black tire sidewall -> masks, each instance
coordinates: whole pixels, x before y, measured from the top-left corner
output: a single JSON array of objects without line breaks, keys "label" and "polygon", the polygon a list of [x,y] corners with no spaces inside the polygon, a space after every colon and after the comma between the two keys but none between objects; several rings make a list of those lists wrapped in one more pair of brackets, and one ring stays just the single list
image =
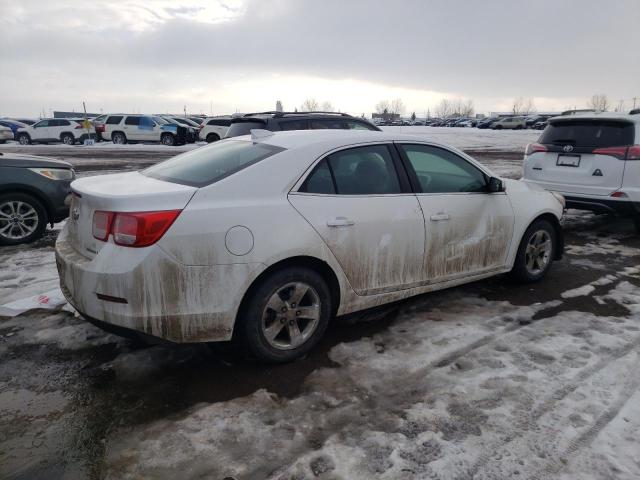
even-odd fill
[{"label": "black tire sidewall", "polygon": [[[313,270],[302,267],[292,267],[274,272],[263,280],[247,299],[238,317],[240,340],[254,357],[261,361],[271,363],[282,363],[292,361],[305,355],[318,343],[323,336],[333,313],[333,304],[329,288],[321,275]],[[289,350],[280,350],[269,345],[262,332],[261,326],[263,309],[273,293],[283,286],[296,281],[300,281],[306,283],[315,289],[320,299],[321,309],[319,323],[311,337],[300,347]]]},{"label": "black tire sidewall", "polygon": [[[545,277],[552,265],[556,254],[557,242],[557,234],[555,229],[549,221],[544,219],[538,219],[531,224],[525,232],[520,243],[512,272],[516,279],[524,283],[536,282]],[[526,268],[526,257],[525,253],[526,247],[531,237],[535,232],[543,229],[549,233],[552,244],[551,259],[543,271],[536,275],[532,275]]]},{"label": "black tire sidewall", "polygon": [[41,202],[31,195],[17,192],[18,193],[8,193],[0,195],[0,204],[1,204],[8,200],[20,201],[31,205],[38,214],[38,225],[35,231],[26,238],[18,240],[11,240],[0,236],[0,245],[16,245],[26,243],[30,243],[41,238],[46,228],[47,222],[47,214],[45,209]]},{"label": "black tire sidewall", "polygon": [[[21,133],[18,138],[18,142],[23,145],[27,145],[31,144],[31,139],[29,135],[25,133]],[[26,138],[26,142],[24,143],[20,142],[21,137],[22,138]]]},{"label": "black tire sidewall", "polygon": [[[173,135],[169,133],[163,133],[161,137],[161,142],[163,145],[170,146],[174,146],[176,143],[175,139]],[[169,143],[165,143],[164,139],[166,138],[171,138],[171,142]]]},{"label": "black tire sidewall", "polygon": [[[72,134],[67,133],[62,135],[61,140],[63,144],[71,145],[75,144],[75,139]],[[67,143],[63,140],[66,138],[71,138],[71,142]]]},{"label": "black tire sidewall", "polygon": [[[124,133],[118,132],[114,132],[116,133],[112,134],[112,142],[115,144],[125,144],[127,143],[127,139]],[[115,141],[117,137],[122,137],[123,141],[120,143]]]},{"label": "black tire sidewall", "polygon": [[217,134],[213,133],[211,133],[207,135],[206,140],[207,143],[212,143],[220,140],[220,138]]}]

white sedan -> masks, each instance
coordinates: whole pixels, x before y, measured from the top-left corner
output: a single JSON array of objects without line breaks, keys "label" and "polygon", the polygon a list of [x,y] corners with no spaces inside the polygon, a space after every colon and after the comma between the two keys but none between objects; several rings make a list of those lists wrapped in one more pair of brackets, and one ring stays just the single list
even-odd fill
[{"label": "white sedan", "polygon": [[460,151],[415,137],[384,132],[348,131],[310,131],[272,132],[253,130],[252,135],[225,140],[185,153],[142,171],[83,178],[74,182],[70,218],[56,242],[56,257],[62,288],[68,300],[87,320],[116,334],[159,337],[175,342],[242,341],[254,357],[271,362],[289,361],[307,353],[320,339],[332,317],[508,272],[523,281],[539,281],[564,251],[560,221],[563,211],[563,197],[519,181],[497,179],[490,171]]}]

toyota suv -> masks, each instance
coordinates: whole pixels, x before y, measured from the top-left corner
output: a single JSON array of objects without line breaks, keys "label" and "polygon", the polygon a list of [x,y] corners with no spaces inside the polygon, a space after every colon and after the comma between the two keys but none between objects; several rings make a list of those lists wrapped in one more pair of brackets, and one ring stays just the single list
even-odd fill
[{"label": "toyota suv", "polygon": [[567,207],[593,211],[599,213],[619,213],[633,215],[636,219],[636,225],[640,227],[640,116],[615,113],[590,113],[553,117],[537,142],[528,145],[524,159],[524,180],[538,184],[547,189],[561,193],[566,199]]},{"label": "toyota suv", "polygon": [[233,118],[225,138],[235,137],[248,134],[253,129],[261,129],[273,131],[329,129],[364,130],[380,131],[380,129],[364,119],[355,117],[344,113],[324,112],[264,112],[249,114],[239,117]]},{"label": "toyota suv", "polygon": [[97,128],[104,140],[110,140],[116,144],[123,144],[137,142],[160,142],[165,145],[170,146],[194,142],[197,138],[197,133],[194,128],[172,122],[158,116],[117,114],[108,116],[104,121],[103,125]]},{"label": "toyota suv", "polygon": [[78,142],[82,143],[86,139],[96,139],[94,127],[89,124],[89,128],[84,127],[81,120],[75,119],[71,119],[49,118],[51,119],[43,119],[31,126],[25,126],[17,130],[17,138],[21,145],[27,145],[36,142],[42,143],[61,142],[67,145],[72,145]]}]

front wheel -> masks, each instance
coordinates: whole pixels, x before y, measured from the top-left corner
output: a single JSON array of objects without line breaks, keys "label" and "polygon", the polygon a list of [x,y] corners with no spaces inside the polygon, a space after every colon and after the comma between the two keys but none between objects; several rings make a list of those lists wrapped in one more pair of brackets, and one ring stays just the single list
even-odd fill
[{"label": "front wheel", "polygon": [[45,230],[47,219],[46,212],[42,204],[36,199],[29,195],[21,193],[8,193],[0,196],[0,245],[13,245],[33,242],[42,236]]},{"label": "front wheel", "polygon": [[63,144],[68,145],[74,145],[75,143],[75,139],[72,134],[68,133],[66,133],[61,136],[61,140]]},{"label": "front wheel", "polygon": [[546,220],[540,219],[531,224],[526,231],[519,246],[512,272],[513,276],[522,283],[532,283],[540,280],[546,275],[550,268],[555,257],[556,249],[556,232],[553,226]]},{"label": "front wheel", "polygon": [[173,135],[169,133],[164,133],[161,137],[161,143],[167,146],[172,146],[176,143]]},{"label": "front wheel", "polygon": [[31,139],[29,135],[25,133],[23,133],[19,135],[18,140],[21,145],[27,145],[31,144]]},{"label": "front wheel", "polygon": [[220,138],[217,134],[213,133],[211,133],[206,136],[206,142],[208,143],[212,143],[220,140]]},{"label": "front wheel", "polygon": [[295,267],[275,272],[264,279],[247,300],[239,319],[240,334],[251,354],[259,360],[272,363],[281,363],[294,360],[304,355],[314,347],[323,336],[333,311],[332,298],[325,280],[315,271],[307,268]]}]

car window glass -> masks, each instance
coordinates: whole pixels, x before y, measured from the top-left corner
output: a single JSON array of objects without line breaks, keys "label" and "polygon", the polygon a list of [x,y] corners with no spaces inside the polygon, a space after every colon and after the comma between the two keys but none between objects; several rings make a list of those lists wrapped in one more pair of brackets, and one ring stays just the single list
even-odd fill
[{"label": "car window glass", "polygon": [[234,137],[249,134],[252,129],[263,129],[267,128],[266,122],[252,121],[247,122],[241,121],[240,122],[232,123],[225,137]]},{"label": "car window glass", "polygon": [[309,129],[345,129],[346,127],[345,122],[341,119],[314,119],[309,121]]},{"label": "car window glass", "polygon": [[358,147],[340,151],[330,155],[328,159],[335,183],[338,195],[368,195],[401,193],[400,185],[393,161],[387,146],[383,145],[375,145],[371,146]]},{"label": "car window glass", "polygon": [[352,121],[346,121],[345,124],[347,129],[360,130],[373,130],[373,128],[365,123]]},{"label": "car window glass", "polygon": [[139,117],[139,126],[141,129],[152,130],[155,125],[155,123],[151,117],[143,116],[145,117]]},{"label": "car window glass", "polygon": [[321,194],[336,194],[331,173],[326,159],[323,159],[315,168],[313,172],[309,175],[300,189],[301,192]]},{"label": "car window glass", "polygon": [[569,144],[575,147],[580,147],[601,148],[606,147],[631,145],[635,143],[635,128],[633,123],[629,122],[598,120],[578,119],[551,122],[543,132],[538,142],[542,144],[553,145],[565,145]]},{"label": "car window glass", "polygon": [[71,123],[67,120],[57,120],[56,125],[57,126],[69,126],[70,124]]},{"label": "car window glass", "polygon": [[46,127],[49,126],[49,121],[47,120],[42,120],[34,125],[34,128]]},{"label": "car window glass", "polygon": [[288,121],[284,121],[280,122],[280,126],[281,130],[287,131],[296,130],[305,130],[309,128],[307,120],[292,120]]},{"label": "car window glass", "polygon": [[119,124],[121,121],[123,117],[121,116],[110,116],[105,123],[108,124]]},{"label": "car window glass", "polygon": [[129,125],[134,126],[140,125],[140,117],[136,117],[130,116],[125,119],[125,125]]},{"label": "car window glass", "polygon": [[436,147],[425,145],[401,145],[417,177],[420,189],[424,193],[485,192],[487,181],[484,174],[469,162],[450,151]]},{"label": "car window glass", "polygon": [[226,140],[179,155],[142,171],[144,175],[166,181],[198,187],[202,187],[213,183],[231,175],[249,166],[284,150],[283,148],[261,143],[255,143],[248,141]]}]

